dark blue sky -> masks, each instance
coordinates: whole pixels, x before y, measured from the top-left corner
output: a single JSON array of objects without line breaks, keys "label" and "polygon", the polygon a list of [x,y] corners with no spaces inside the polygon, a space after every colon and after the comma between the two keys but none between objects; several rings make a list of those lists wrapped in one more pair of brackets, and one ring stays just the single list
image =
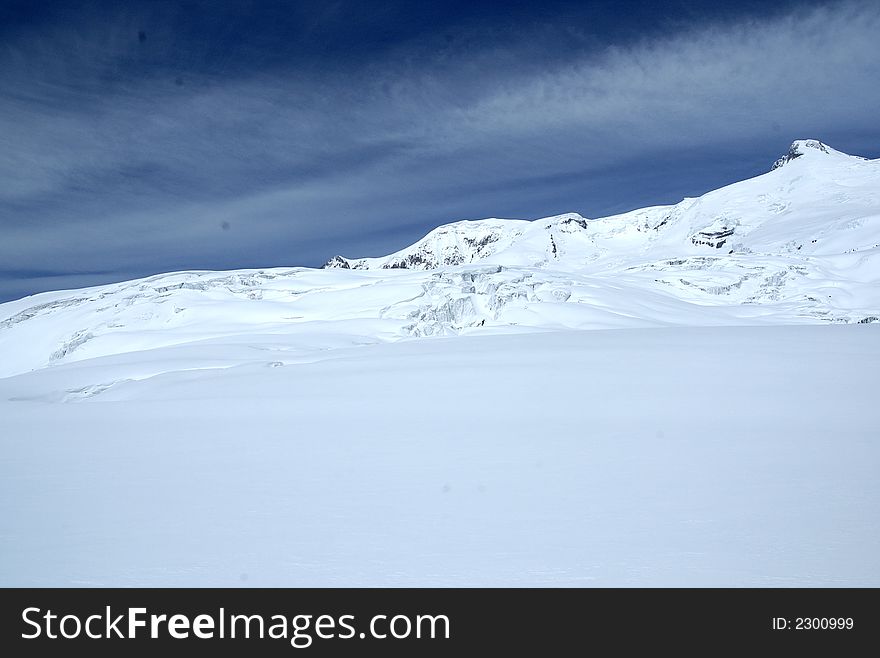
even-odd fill
[{"label": "dark blue sky", "polygon": [[50,289],[89,285],[171,270],[319,264],[337,252],[353,257],[388,253],[409,244],[436,225],[460,219],[492,216],[534,218],[571,210],[594,218],[646,205],[669,203],[766,171],[793,139],[816,137],[845,152],[880,157],[880,45],[880,3],[737,2],[725,6],[701,2],[279,2],[14,2],[2,1],[0,14],[0,301]]}]

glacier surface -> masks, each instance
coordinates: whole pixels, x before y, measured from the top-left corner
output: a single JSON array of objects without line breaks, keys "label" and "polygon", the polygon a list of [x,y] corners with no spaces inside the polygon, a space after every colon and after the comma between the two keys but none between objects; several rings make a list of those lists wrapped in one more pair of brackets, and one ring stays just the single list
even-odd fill
[{"label": "glacier surface", "polygon": [[0,305],[0,585],[567,585],[880,586],[880,484],[880,414],[873,386],[880,360],[880,162],[849,156],[815,140],[801,140],[765,174],[680,203],[591,220],[572,213],[531,221],[492,219],[446,224],[407,249],[380,258],[332,258],[325,269],[273,268],[224,272],[178,272],[86,289],[45,293]]}]

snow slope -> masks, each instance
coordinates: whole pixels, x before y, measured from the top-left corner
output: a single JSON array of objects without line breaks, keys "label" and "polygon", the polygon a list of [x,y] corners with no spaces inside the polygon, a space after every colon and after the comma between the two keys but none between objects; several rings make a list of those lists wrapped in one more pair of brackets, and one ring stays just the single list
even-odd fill
[{"label": "snow slope", "polygon": [[649,262],[686,257],[765,254],[794,256],[809,261],[810,257],[869,251],[878,248],[880,162],[844,154],[816,140],[797,140],[786,155],[775,162],[770,173],[717,190],[696,199],[686,199],[676,205],[645,208],[597,220],[588,220],[575,212],[533,221],[490,219],[458,222],[437,228],[415,244],[383,258],[347,259],[337,255],[324,266],[329,268],[372,269],[433,269],[443,266],[482,262],[508,266],[529,266],[593,271],[619,267],[628,262]]},{"label": "snow slope", "polygon": [[668,326],[875,322],[880,314],[880,163],[842,154],[816,141],[794,142],[786,162],[769,173],[671,206],[653,207],[592,221],[572,213],[533,221],[490,219],[442,226],[411,247],[381,259],[335,260],[337,266],[322,270],[296,268],[217,272],[182,272],[75,291],[47,293],[0,305],[0,377],[67,362],[141,349],[258,333],[297,343],[297,349],[323,350],[328,332],[335,335],[334,343],[351,344],[447,334]]},{"label": "snow slope", "polygon": [[383,258],[333,261],[331,267],[170,273],[112,285],[42,294],[0,305],[0,585],[880,585],[879,411],[873,386],[880,360],[880,163],[844,155],[815,140],[796,141],[769,173],[683,202],[590,221],[574,213],[532,221],[488,219],[442,226],[409,248]]},{"label": "snow slope", "polygon": [[[281,350],[235,367],[175,372],[171,364],[188,362],[187,346],[81,361],[0,381],[0,585],[498,586],[879,586],[880,578],[878,405],[874,383],[880,364],[880,325],[640,329],[449,337],[334,350],[295,363]],[[145,369],[159,367],[168,372],[139,380]]]}]

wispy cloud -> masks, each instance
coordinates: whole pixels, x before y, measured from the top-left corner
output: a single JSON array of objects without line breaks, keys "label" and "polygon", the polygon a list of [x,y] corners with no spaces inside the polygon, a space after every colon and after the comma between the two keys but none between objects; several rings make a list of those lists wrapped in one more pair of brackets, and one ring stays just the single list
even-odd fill
[{"label": "wispy cloud", "polygon": [[[58,273],[101,270],[126,275],[177,268],[314,263],[339,251],[360,255],[396,249],[433,223],[486,215],[532,216],[573,209],[593,215],[627,205],[675,199],[646,197],[661,160],[670,194],[698,193],[700,185],[717,184],[733,171],[750,172],[752,158],[768,161],[794,137],[817,136],[845,149],[880,137],[876,119],[880,110],[880,7],[874,3],[848,3],[817,7],[784,16],[696,26],[622,46],[606,45],[535,60],[537,50],[523,42],[467,34],[449,48],[437,49],[412,40],[353,66],[334,68],[334,62],[231,70],[178,67],[152,63],[138,34],[143,17],[121,16],[105,24],[67,25],[12,36],[0,55],[0,270],[55,269]],[[682,182],[685,162],[710,162],[715,156],[748,161]],[[173,48],[173,31],[148,34],[152,48]]]}]

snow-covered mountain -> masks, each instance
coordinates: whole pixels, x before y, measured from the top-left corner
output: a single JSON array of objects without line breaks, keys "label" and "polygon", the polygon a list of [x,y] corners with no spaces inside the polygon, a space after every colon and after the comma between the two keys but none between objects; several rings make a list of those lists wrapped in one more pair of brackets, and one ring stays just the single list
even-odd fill
[{"label": "snow-covered mountain", "polygon": [[503,265],[582,269],[587,265],[604,269],[628,261],[660,260],[668,258],[753,254],[829,255],[842,247],[830,237],[839,237],[847,248],[859,251],[874,248],[879,234],[874,224],[859,233],[857,229],[878,212],[878,163],[841,153],[816,140],[795,140],[788,153],[773,164],[771,173],[717,190],[696,199],[686,199],[672,206],[656,206],[591,221],[574,212],[532,221],[491,219],[458,222],[438,227],[413,245],[385,257],[353,259],[336,256],[325,264],[326,268],[365,269],[427,269],[480,262]]},{"label": "snow-covered mountain", "polygon": [[0,305],[0,377],[60,363],[164,346],[223,339],[252,340],[255,334],[273,336],[275,341],[296,340],[297,350],[326,349],[328,340],[351,344],[433,335],[560,329],[785,323],[871,323],[880,319],[880,161],[846,155],[816,140],[796,141],[768,173],[673,205],[646,208],[594,220],[572,213],[530,221],[494,219],[458,222],[437,228],[411,246],[382,258],[332,259],[324,269],[291,268],[221,272],[181,272],[81,290],[47,293]]},{"label": "snow-covered mountain", "polygon": [[443,225],[409,248],[382,258],[332,261],[333,267],[173,273],[92,288],[44,293],[0,306],[0,586],[551,586],[877,586],[880,582],[879,410],[874,383],[880,358],[880,162],[850,157],[813,140],[797,142],[769,173],[692,199],[596,220],[570,214],[530,221],[494,219]]}]

